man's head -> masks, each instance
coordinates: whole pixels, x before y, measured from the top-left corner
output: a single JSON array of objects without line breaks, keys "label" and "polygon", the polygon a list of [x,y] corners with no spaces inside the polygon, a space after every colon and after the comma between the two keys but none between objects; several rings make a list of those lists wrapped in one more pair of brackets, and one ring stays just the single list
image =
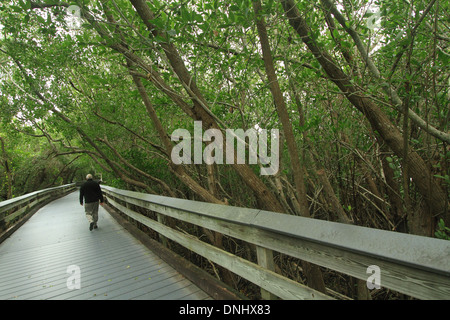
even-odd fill
[{"label": "man's head", "polygon": [[92,180],[93,178],[92,174],[88,174],[86,177],[86,180]]}]

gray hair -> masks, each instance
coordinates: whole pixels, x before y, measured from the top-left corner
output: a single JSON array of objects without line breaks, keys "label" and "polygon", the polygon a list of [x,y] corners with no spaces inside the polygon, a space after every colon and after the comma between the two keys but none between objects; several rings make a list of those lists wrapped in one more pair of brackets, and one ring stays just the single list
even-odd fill
[{"label": "gray hair", "polygon": [[93,179],[93,178],[92,174],[88,174],[86,177],[86,180]]}]

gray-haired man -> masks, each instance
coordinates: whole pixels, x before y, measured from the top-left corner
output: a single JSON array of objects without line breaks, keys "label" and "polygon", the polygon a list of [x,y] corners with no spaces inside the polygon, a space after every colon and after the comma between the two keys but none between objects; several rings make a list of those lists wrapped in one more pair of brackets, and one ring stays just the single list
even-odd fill
[{"label": "gray-haired man", "polygon": [[86,177],[86,182],[81,186],[80,191],[80,204],[83,205],[83,200],[84,198],[85,213],[88,220],[90,224],[89,229],[91,232],[93,228],[97,228],[99,201],[102,206],[104,201],[102,192],[99,184],[93,180],[93,176],[89,173]]}]

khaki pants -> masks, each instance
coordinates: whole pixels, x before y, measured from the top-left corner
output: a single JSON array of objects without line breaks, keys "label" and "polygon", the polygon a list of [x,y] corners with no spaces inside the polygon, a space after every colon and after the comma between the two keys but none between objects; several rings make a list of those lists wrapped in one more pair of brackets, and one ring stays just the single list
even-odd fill
[{"label": "khaki pants", "polygon": [[95,202],[89,203],[85,203],[85,213],[89,223],[97,223],[98,219],[99,202],[97,201]]}]

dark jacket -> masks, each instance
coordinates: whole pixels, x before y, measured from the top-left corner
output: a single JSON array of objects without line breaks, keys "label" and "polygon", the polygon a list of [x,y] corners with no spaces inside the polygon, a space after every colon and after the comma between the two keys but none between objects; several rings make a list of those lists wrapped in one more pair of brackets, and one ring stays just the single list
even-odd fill
[{"label": "dark jacket", "polygon": [[87,203],[97,202],[100,200],[101,203],[105,202],[104,201],[103,195],[99,184],[91,179],[89,179],[81,186],[80,191],[80,204],[83,204],[83,199],[84,197],[84,202]]}]

